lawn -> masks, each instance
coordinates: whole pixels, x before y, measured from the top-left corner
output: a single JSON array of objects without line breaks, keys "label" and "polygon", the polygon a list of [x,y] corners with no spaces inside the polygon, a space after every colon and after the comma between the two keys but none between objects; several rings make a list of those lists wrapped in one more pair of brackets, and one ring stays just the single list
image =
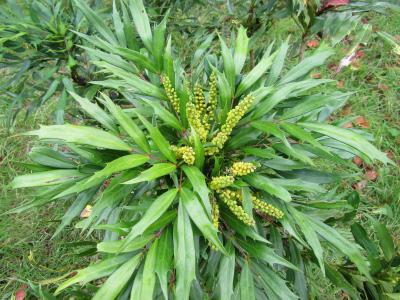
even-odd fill
[{"label": "lawn", "polygon": [[[390,166],[384,166],[378,163],[373,165],[365,165],[360,162],[353,175],[342,180],[340,190],[350,194],[353,190],[357,190],[362,200],[355,219],[372,230],[371,216],[387,225],[398,249],[400,249],[400,114],[400,57],[393,52],[391,47],[374,35],[358,52],[358,58],[337,74],[336,67],[347,53],[350,41],[346,40],[335,47],[335,55],[329,59],[327,64],[311,75],[315,78],[330,78],[336,80],[329,88],[333,90],[338,89],[343,92],[354,92],[348,103],[337,116],[348,118],[349,122],[346,126],[362,127],[372,135],[378,148],[387,154],[397,164]],[[73,242],[77,240],[90,242],[98,240],[96,235],[81,235],[80,230],[70,227],[54,239],[52,237],[67,207],[62,201],[57,201],[40,208],[33,208],[19,214],[10,214],[6,212],[29,199],[29,195],[19,190],[10,189],[9,184],[13,177],[25,171],[24,163],[28,162],[27,154],[36,141],[31,138],[19,134],[35,128],[40,124],[48,124],[52,122],[50,114],[54,105],[50,102],[26,120],[20,115],[14,132],[9,133],[5,125],[5,108],[0,108],[0,210],[2,214],[0,220],[0,299],[9,299],[16,290],[28,281],[55,287],[47,279],[56,278],[85,265],[89,261],[97,258],[85,256],[85,248],[76,248]],[[393,35],[400,41],[400,17],[395,14],[383,15],[370,13],[367,18],[374,31],[384,31]],[[285,38],[289,33],[298,43],[299,30],[292,21],[273,24],[268,34],[276,39]],[[326,295],[325,299],[343,299],[343,294],[333,287],[315,283],[313,288]],[[292,57],[293,62],[297,61],[298,57]],[[348,230],[343,230],[344,234],[349,234]],[[333,168],[330,164],[325,168]],[[318,271],[314,277],[318,279]]]}]

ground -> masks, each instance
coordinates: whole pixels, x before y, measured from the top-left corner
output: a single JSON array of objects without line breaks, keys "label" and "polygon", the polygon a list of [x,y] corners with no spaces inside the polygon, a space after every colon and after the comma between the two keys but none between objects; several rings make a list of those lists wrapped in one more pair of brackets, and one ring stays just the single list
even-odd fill
[{"label": "ground", "polygon": [[[400,57],[391,51],[390,47],[374,35],[369,42],[362,48],[358,60],[338,74],[333,71],[333,66],[338,64],[346,54],[346,43],[335,46],[336,54],[327,65],[319,70],[322,77],[338,80],[337,87],[342,91],[355,92],[342,114],[349,117],[364,117],[355,122],[364,127],[374,136],[376,145],[391,156],[396,165],[388,167],[377,165],[359,169],[359,173],[343,182],[343,189],[351,190],[356,183],[362,198],[362,203],[358,216],[359,221],[368,224],[369,220],[368,215],[373,215],[386,224],[399,247],[400,225],[400,170],[398,164],[400,157]],[[2,214],[0,220],[0,299],[7,299],[24,281],[29,280],[37,283],[47,279],[56,277],[85,264],[85,260],[75,252],[70,244],[80,232],[71,228],[55,239],[50,239],[64,211],[64,203],[57,202],[43,208],[30,210],[19,214]],[[28,198],[23,192],[10,190],[8,185],[12,178],[23,171],[21,163],[27,160],[26,154],[33,142],[26,137],[15,135],[49,121],[48,106],[40,110],[36,115],[25,121],[20,120],[15,132],[9,135],[4,127],[4,110],[0,109],[0,213],[4,213]],[[371,13],[368,19],[374,30],[383,30],[395,36],[400,37],[400,18],[395,15],[385,16]],[[299,30],[291,23],[279,29],[279,35],[275,29],[270,32],[277,37],[285,37],[288,33]],[[317,72],[312,76],[320,76]],[[370,180],[376,176],[376,180]]]}]

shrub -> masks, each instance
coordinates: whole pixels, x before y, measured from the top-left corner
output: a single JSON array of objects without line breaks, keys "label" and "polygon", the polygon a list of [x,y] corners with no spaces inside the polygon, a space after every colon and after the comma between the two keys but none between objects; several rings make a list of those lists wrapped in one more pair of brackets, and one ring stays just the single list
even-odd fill
[{"label": "shrub", "polygon": [[[128,7],[121,5],[122,17],[115,6],[113,16],[116,26],[114,32],[82,1],[80,8],[98,34],[94,35],[78,34],[91,44],[85,48],[96,60],[97,66],[107,75],[106,79],[95,83],[105,89],[96,103],[72,93],[83,111],[97,121],[97,126],[69,125],[44,126],[26,134],[38,136],[40,140],[55,147],[42,146],[33,148],[30,154],[33,173],[16,177],[12,183],[14,188],[33,188],[38,193],[32,201],[14,211],[18,212],[54,201],[70,201],[71,205],[65,214],[55,235],[72,222],[89,203],[92,207],[89,214],[75,226],[85,231],[105,230],[104,240],[98,243],[99,260],[66,280],[58,287],[56,294],[76,283],[85,283],[104,277],[109,277],[97,290],[94,299],[114,299],[120,296],[135,299],[168,298],[175,294],[176,299],[206,299],[213,297],[220,299],[286,299],[307,298],[311,270],[314,266],[354,298],[359,298],[358,292],[335,268],[345,264],[349,273],[373,283],[368,262],[357,244],[343,236],[330,225],[355,209],[351,201],[345,201],[332,190],[326,190],[326,184],[337,181],[339,176],[317,168],[324,161],[347,165],[349,157],[357,155],[367,162],[377,160],[387,164],[390,160],[363,137],[358,130],[340,128],[340,121],[329,121],[328,116],[343,105],[350,94],[313,92],[314,87],[329,84],[330,80],[307,78],[310,71],[322,64],[332,54],[331,50],[322,48],[285,72],[285,59],[289,44],[285,42],[276,49],[272,44],[252,69],[247,64],[248,40],[245,29],[240,28],[230,48],[221,37],[221,56],[213,55],[206,60],[200,58],[189,75],[174,56],[170,38],[165,39],[166,19],[152,29],[141,0],[131,0]],[[116,90],[123,100],[132,104],[130,108],[122,108],[111,100],[108,94]],[[140,40],[132,39],[136,34],[128,24],[133,20]]]}]

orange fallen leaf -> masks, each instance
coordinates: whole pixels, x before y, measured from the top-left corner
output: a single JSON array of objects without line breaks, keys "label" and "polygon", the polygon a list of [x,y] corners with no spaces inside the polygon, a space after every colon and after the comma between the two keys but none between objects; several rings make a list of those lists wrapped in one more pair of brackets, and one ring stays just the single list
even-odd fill
[{"label": "orange fallen leaf", "polygon": [[360,58],[364,57],[365,53],[363,52],[365,51],[359,50],[357,51],[355,56],[357,57],[355,58]]},{"label": "orange fallen leaf", "polygon": [[357,166],[361,166],[363,164],[363,160],[358,156],[355,156],[353,159],[353,164],[354,162]]},{"label": "orange fallen leaf", "polygon": [[369,128],[370,126],[368,122],[365,117],[361,116],[358,117],[353,121],[355,125],[357,125],[363,128]]},{"label": "orange fallen leaf", "polygon": [[27,285],[23,284],[25,285],[21,285],[17,291],[16,290],[15,296],[15,300],[24,300],[26,296],[26,293]]},{"label": "orange fallen leaf", "polygon": [[360,180],[362,181],[353,184],[352,187],[358,191],[360,191],[361,192],[366,186],[368,182],[367,180]]},{"label": "orange fallen leaf", "polygon": [[365,174],[368,179],[372,181],[376,181],[377,177],[378,179],[378,174],[375,170],[369,169],[371,170],[367,170]]},{"label": "orange fallen leaf", "polygon": [[348,122],[342,125],[344,126],[341,127],[346,128],[352,128],[353,127],[353,123],[352,122]]},{"label": "orange fallen leaf", "polygon": [[307,47],[311,48],[315,48],[319,46],[319,42],[316,40],[309,40],[309,42],[308,40],[306,44],[307,46]]},{"label": "orange fallen leaf", "polygon": [[319,79],[323,77],[322,76],[321,73],[314,73],[316,74],[312,74],[311,77],[315,79]]}]

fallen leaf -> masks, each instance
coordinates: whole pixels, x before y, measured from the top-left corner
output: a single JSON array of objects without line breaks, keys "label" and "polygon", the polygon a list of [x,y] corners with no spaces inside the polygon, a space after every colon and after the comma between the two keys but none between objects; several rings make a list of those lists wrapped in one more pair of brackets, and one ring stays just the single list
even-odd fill
[{"label": "fallen leaf", "polygon": [[92,212],[92,206],[90,205],[86,205],[86,206],[82,211],[80,215],[81,218],[86,218],[90,217],[90,216]]},{"label": "fallen leaf", "polygon": [[394,38],[396,41],[400,42],[400,35],[395,35]]},{"label": "fallen leaf", "polygon": [[354,70],[359,70],[361,67],[361,63],[359,59],[356,59],[352,61],[351,64],[351,69]]},{"label": "fallen leaf", "polygon": [[364,51],[360,50],[356,52],[356,58],[360,58],[364,57],[365,54]]},{"label": "fallen leaf", "polygon": [[307,47],[311,48],[315,48],[319,46],[319,42],[316,40],[309,40],[309,42],[308,40],[306,44],[307,46]]},{"label": "fallen leaf", "polygon": [[319,12],[321,13],[322,12],[327,9],[338,6],[347,5],[349,4],[349,0],[326,0],[322,6]]},{"label": "fallen leaf", "polygon": [[354,124],[359,126],[363,128],[369,128],[370,126],[368,122],[365,118],[366,117],[360,116],[356,118],[353,122]]},{"label": "fallen leaf", "polygon": [[344,126],[341,127],[346,128],[353,128],[353,123],[352,122],[348,122],[342,125]]},{"label": "fallen leaf", "polygon": [[353,159],[353,164],[354,162],[357,166],[361,166],[363,164],[363,160],[358,156],[355,156]]},{"label": "fallen leaf", "polygon": [[352,113],[352,109],[351,105],[348,105],[348,104],[344,106],[341,112],[342,117],[343,116],[347,116],[351,114]]},{"label": "fallen leaf", "polygon": [[394,159],[394,155],[392,151],[387,151],[385,152],[387,157],[392,160]]},{"label": "fallen leaf", "polygon": [[361,24],[369,24],[369,19],[367,17],[363,17],[365,18],[362,18],[361,22],[363,23]]},{"label": "fallen leaf", "polygon": [[338,80],[336,85],[338,89],[339,88],[343,88],[345,84],[343,80]]},{"label": "fallen leaf", "polygon": [[27,285],[23,284],[25,285],[21,285],[17,291],[16,290],[15,296],[15,300],[24,300],[26,296],[26,293]]},{"label": "fallen leaf", "polygon": [[378,173],[374,170],[371,169],[367,170],[365,174],[368,179],[372,181],[376,181],[377,177],[378,179]]},{"label": "fallen leaf", "polygon": [[378,85],[378,89],[383,90],[381,91],[386,91],[390,88],[388,86],[382,83],[379,83]]},{"label": "fallen leaf", "polygon": [[358,191],[361,192],[366,186],[368,182],[367,180],[360,180],[362,181],[353,184],[352,187]]},{"label": "fallen leaf", "polygon": [[321,73],[314,73],[316,74],[312,74],[311,77],[315,79],[319,79],[323,77],[322,76]]}]

